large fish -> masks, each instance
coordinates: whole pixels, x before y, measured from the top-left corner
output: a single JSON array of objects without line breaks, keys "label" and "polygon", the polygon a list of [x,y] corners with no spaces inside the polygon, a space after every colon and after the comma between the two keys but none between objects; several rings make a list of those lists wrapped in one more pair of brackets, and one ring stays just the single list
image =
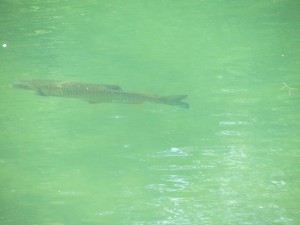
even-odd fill
[{"label": "large fish", "polygon": [[114,85],[103,85],[91,83],[77,82],[64,81],[58,80],[24,80],[11,83],[10,87],[18,88],[35,91],[37,94],[45,96],[55,96],[60,97],[75,98],[85,100],[91,103],[116,103],[137,104],[145,102],[159,103],[161,104],[174,105],[185,108],[189,108],[189,104],[182,101],[188,95],[162,96],[149,94],[128,92],[122,90],[120,86]]}]

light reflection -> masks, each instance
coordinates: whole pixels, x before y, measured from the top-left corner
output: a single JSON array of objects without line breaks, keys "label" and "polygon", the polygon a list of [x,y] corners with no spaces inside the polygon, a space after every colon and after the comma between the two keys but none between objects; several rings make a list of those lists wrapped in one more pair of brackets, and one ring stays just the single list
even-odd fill
[{"label": "light reflection", "polygon": [[170,175],[165,178],[161,179],[163,180],[163,183],[154,184],[150,184],[146,186],[148,187],[146,188],[155,190],[161,193],[168,192],[172,192],[181,191],[187,188],[187,187],[190,183],[189,182],[186,178],[181,177],[177,175]]},{"label": "light reflection", "polygon": [[188,155],[182,148],[176,147],[172,147],[168,149],[162,152],[161,151],[161,156],[188,156]]}]

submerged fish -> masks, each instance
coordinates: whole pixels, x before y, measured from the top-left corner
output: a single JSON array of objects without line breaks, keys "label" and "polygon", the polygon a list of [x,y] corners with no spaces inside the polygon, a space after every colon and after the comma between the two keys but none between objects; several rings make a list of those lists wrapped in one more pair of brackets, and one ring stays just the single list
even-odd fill
[{"label": "submerged fish", "polygon": [[37,94],[45,96],[55,96],[60,97],[75,98],[85,100],[91,103],[116,103],[137,104],[145,102],[149,102],[156,103],[179,106],[185,108],[189,108],[189,104],[182,101],[188,95],[162,96],[149,94],[128,92],[124,91],[117,85],[103,85],[91,83],[77,82],[64,81],[56,80],[25,80],[11,83],[10,87],[35,91]]}]

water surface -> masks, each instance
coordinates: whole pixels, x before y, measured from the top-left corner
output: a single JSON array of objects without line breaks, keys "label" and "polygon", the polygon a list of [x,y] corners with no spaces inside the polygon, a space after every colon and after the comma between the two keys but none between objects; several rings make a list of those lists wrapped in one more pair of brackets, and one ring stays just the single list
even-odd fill
[{"label": "water surface", "polygon": [[[1,131],[0,142],[0,223],[4,225],[131,224],[139,225],[178,224],[205,224],[209,225],[242,224],[274,224],[295,225],[300,223],[299,160],[300,135],[299,112],[299,80],[300,56],[299,35],[300,5],[288,0],[235,2],[231,1],[99,1],[44,1],[36,0],[31,2],[13,1],[1,1],[0,6],[1,109],[0,114]],[[187,94],[191,108],[186,110],[170,106],[153,104],[134,105],[118,104],[89,104],[81,100],[39,96],[26,91],[11,89],[8,83],[23,79],[56,79],[121,85],[126,90],[164,95]]]}]

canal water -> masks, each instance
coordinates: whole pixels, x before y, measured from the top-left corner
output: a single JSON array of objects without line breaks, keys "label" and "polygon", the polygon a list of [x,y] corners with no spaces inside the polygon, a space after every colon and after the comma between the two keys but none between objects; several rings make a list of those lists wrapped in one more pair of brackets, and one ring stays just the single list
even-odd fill
[{"label": "canal water", "polygon": [[[157,225],[169,224],[180,225],[226,225],[230,224],[249,225],[296,225],[300,223],[300,169],[299,164],[300,138],[300,91],[300,43],[299,38],[300,4],[290,0],[208,1],[203,0],[177,1],[156,1],[117,0],[109,1],[58,1],[54,0],[12,1],[5,0],[0,2],[0,86],[1,90],[0,119],[0,225],[95,225],[104,224]],[[15,81],[27,79],[48,79],[120,85],[125,91],[163,95],[188,95],[186,100],[190,105],[189,109],[151,103],[137,104],[91,104],[80,99],[40,96],[25,90],[12,89],[9,84]]]}]

